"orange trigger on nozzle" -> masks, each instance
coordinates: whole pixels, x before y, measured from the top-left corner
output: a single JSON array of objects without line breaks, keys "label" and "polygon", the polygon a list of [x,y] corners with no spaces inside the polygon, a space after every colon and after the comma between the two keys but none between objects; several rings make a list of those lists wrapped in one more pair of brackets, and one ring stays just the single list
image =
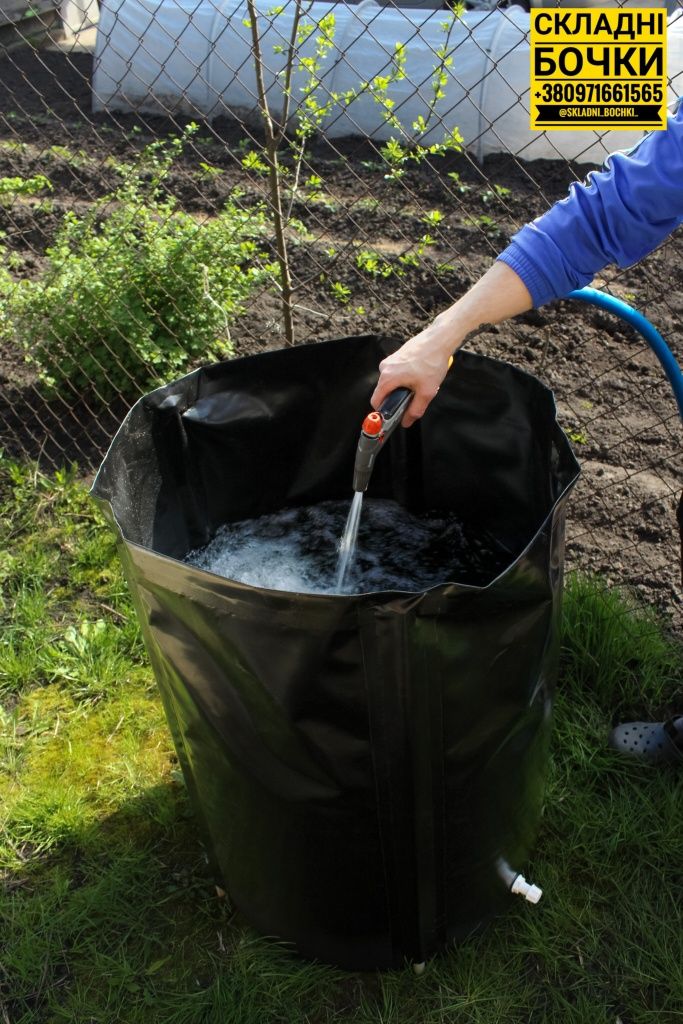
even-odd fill
[{"label": "orange trigger on nozzle", "polygon": [[365,418],[362,425],[362,429],[364,433],[370,436],[374,436],[378,434],[382,431],[383,422],[380,414],[376,412],[371,412]]}]

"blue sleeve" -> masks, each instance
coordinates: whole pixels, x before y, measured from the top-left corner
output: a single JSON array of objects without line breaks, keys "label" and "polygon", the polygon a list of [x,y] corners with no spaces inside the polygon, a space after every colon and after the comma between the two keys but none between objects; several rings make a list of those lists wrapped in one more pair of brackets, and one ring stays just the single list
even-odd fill
[{"label": "blue sleeve", "polygon": [[556,203],[548,212],[522,228],[499,257],[522,278],[537,307],[590,282],[596,273],[610,263],[625,267],[635,263],[658,245],[683,221],[683,102],[679,102],[675,117],[669,117],[667,130],[649,133],[632,151],[611,154],[601,172],[592,172],[584,184],[572,184],[567,198]]}]

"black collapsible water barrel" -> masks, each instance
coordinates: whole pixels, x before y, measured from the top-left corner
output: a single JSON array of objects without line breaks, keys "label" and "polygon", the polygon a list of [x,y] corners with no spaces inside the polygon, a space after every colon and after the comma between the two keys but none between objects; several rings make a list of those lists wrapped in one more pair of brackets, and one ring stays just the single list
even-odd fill
[{"label": "black collapsible water barrel", "polygon": [[346,596],[286,593],[243,585],[181,562],[187,552],[208,542],[221,525],[282,509],[349,497],[358,433],[386,346],[371,335],[277,351],[205,367],[140,399],[123,422],[92,487],[118,532],[120,552],[185,779],[212,860],[235,905],[258,930],[292,943],[301,954],[352,969],[387,968],[424,960],[505,906],[510,882],[507,866],[521,871],[539,824],[556,666],[566,498],[579,468],[556,418],[553,396],[537,379],[503,363],[463,351],[421,424],[395,434],[377,461],[368,494],[393,498],[415,509],[452,509],[494,535],[510,552],[508,568],[484,587],[445,582],[421,593],[379,592]]}]

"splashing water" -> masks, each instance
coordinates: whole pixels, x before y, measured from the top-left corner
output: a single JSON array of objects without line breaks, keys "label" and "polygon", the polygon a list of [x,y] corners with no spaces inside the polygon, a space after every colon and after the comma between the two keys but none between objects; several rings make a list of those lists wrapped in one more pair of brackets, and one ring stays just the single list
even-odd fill
[{"label": "splashing water", "polygon": [[343,593],[346,576],[355,554],[363,503],[363,491],[355,491],[354,495],[342,537],[339,545],[336,589],[339,593]]},{"label": "splashing water", "polygon": [[[512,554],[480,529],[467,527],[453,513],[439,511],[414,515],[393,501],[366,498],[357,538],[355,559],[346,567],[343,594],[388,591],[419,592],[447,581],[485,586],[510,564]],[[208,547],[188,553],[186,562],[233,580],[261,588],[299,593],[339,594],[338,540],[347,519],[348,501],[328,501],[315,506],[283,510],[258,518],[222,526]]]}]

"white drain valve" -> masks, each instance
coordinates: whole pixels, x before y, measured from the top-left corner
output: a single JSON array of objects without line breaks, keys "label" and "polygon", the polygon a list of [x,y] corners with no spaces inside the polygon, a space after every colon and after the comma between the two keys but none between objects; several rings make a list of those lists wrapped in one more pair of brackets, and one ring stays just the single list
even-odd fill
[{"label": "white drain valve", "polygon": [[503,857],[499,857],[496,862],[496,867],[500,878],[513,894],[521,895],[529,902],[534,904],[538,903],[542,896],[542,889],[539,887],[528,882],[521,872],[515,870]]},{"label": "white drain valve", "polygon": [[538,903],[542,896],[542,889],[539,887],[528,882],[522,874],[518,874],[512,884],[510,890],[514,894],[522,895],[527,901],[534,904]]}]

